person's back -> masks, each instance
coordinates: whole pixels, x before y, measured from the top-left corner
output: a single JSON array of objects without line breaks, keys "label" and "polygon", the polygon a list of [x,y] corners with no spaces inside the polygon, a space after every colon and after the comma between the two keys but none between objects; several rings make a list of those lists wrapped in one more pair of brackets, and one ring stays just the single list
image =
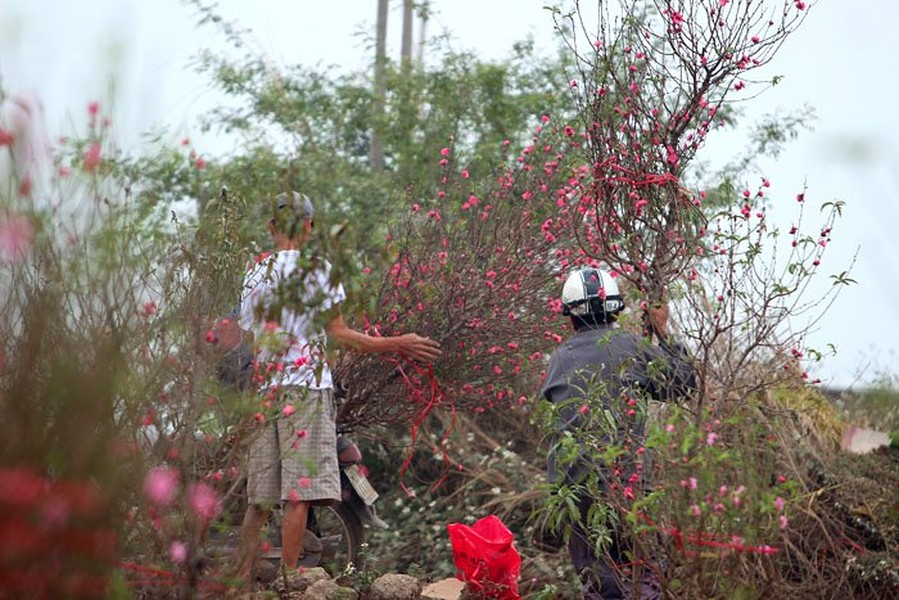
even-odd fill
[{"label": "person's back", "polygon": [[[331,285],[330,265],[324,260],[307,258],[300,249],[280,249],[262,260],[247,273],[244,281],[240,315],[240,324],[243,329],[253,332],[257,345],[257,360],[267,372],[264,388],[297,385],[313,389],[330,389],[333,385],[330,369],[325,359],[327,340],[324,324],[319,322],[320,316],[344,301],[346,294],[341,284]],[[267,318],[258,318],[268,312],[277,313]]]},{"label": "person's back", "polygon": [[[638,396],[641,400],[652,399],[662,401],[687,392],[694,385],[693,372],[681,346],[664,344],[660,346],[652,345],[642,337],[608,324],[582,328],[557,348],[551,357],[542,391],[545,398],[555,406],[556,428],[559,433],[577,429],[582,416],[583,400],[589,397],[602,403],[602,408],[619,417],[625,396]],[[607,443],[621,440],[627,426],[631,435],[639,439],[644,433],[643,415],[638,413],[638,418],[628,422],[620,419],[618,432],[607,432],[604,438]],[[557,481],[558,469],[553,451],[550,455],[549,476],[551,481]],[[555,445],[555,436],[551,443]]]},{"label": "person's back", "polygon": [[[667,357],[661,355],[642,338],[624,330],[613,327],[609,324],[581,329],[557,348],[551,357],[542,391],[545,398],[556,405],[572,398],[582,397],[589,392],[589,388],[599,382],[605,387],[604,396],[617,397],[622,389],[635,387],[646,390],[652,396],[661,399],[660,387],[649,374],[649,364],[653,361],[665,361]],[[567,418],[564,427],[572,423]]]}]

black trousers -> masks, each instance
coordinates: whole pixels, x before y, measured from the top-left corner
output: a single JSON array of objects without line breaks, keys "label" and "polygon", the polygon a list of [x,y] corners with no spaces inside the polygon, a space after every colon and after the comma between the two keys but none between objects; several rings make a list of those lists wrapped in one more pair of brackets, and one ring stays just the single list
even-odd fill
[{"label": "black trousers", "polygon": [[[622,542],[622,538],[618,531],[612,532],[610,545],[603,556],[597,556],[586,532],[579,522],[573,526],[568,545],[569,553],[573,566],[581,581],[584,600],[610,600],[625,599],[656,600],[662,597],[659,585],[653,579],[651,565],[637,570],[643,572],[638,595],[634,595],[635,581],[624,575],[621,568],[630,561],[626,554],[628,549]],[[589,509],[594,501],[588,497],[580,500],[581,523],[585,521]]]}]

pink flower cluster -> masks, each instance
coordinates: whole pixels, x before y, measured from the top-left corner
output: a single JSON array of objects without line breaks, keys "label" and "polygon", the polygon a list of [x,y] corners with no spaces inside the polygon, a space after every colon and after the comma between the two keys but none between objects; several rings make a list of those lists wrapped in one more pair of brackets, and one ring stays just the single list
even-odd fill
[{"label": "pink flower cluster", "polygon": [[34,237],[34,230],[31,220],[24,215],[15,214],[0,218],[0,262],[15,263],[21,261],[28,252]]}]

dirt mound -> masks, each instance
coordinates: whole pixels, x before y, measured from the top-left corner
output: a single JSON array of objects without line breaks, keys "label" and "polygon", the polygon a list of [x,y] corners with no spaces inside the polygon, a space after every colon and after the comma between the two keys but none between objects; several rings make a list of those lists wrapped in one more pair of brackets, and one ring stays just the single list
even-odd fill
[{"label": "dirt mound", "polygon": [[[810,480],[815,484],[809,507],[819,520],[828,526],[822,528],[832,536],[830,556],[819,557],[841,562],[850,586],[869,597],[897,597],[899,593],[899,449],[885,447],[867,454],[836,454],[826,464],[814,463],[809,465]],[[842,548],[844,552],[833,552],[834,548]]]}]

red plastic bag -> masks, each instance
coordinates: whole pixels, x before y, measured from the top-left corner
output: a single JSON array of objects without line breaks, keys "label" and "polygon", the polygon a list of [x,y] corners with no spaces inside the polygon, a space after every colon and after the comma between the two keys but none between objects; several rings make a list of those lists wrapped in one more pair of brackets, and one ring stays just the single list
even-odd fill
[{"label": "red plastic bag", "polygon": [[454,560],[457,570],[457,578],[467,583],[470,591],[483,598],[494,598],[500,600],[520,600],[518,589],[521,559],[513,544],[514,538],[513,534],[497,516],[491,515],[477,521],[472,527],[455,522],[447,526],[453,551]]}]

